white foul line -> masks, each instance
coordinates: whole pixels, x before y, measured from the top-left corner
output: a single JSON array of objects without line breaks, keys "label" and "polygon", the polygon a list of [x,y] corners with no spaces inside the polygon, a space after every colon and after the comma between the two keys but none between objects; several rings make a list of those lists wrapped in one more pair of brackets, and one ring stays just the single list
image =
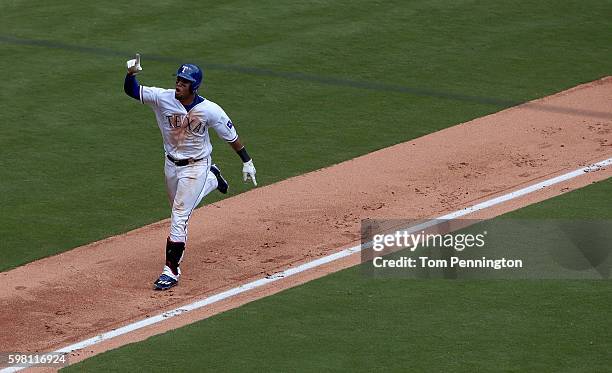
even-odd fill
[{"label": "white foul line", "polygon": [[[65,354],[94,345],[113,338],[163,321],[187,312],[192,311],[254,289],[320,266],[360,252],[362,247],[358,245],[295,267],[239,286],[149,318],[138,321],[54,351],[54,353],[61,353]],[[410,228],[408,232],[415,232],[438,224],[438,220],[449,220],[458,218],[528,194],[537,191],[590,172],[600,170],[612,164],[612,157],[604,160],[559,176],[543,181],[509,193],[439,217]],[[15,372],[26,368],[26,366],[11,366],[0,371],[2,373]],[[368,242],[365,246],[372,243]]]}]

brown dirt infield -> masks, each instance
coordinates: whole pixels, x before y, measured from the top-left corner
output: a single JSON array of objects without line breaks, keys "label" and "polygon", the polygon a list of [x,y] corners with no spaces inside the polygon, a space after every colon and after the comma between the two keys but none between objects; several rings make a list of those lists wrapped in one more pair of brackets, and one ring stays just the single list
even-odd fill
[{"label": "brown dirt infield", "polygon": [[[183,266],[184,275],[178,288],[165,292],[152,292],[152,283],[161,269],[165,240],[168,230],[167,220],[29,264],[0,274],[4,287],[0,288],[0,303],[7,312],[0,314],[0,351],[51,351],[95,335],[219,292],[358,243],[360,220],[366,218],[432,218],[612,156],[612,77],[607,77],[539,100],[465,123],[336,165],[254,190],[198,209],[191,218],[188,249]],[[317,269],[115,339],[73,355],[72,363],[95,353],[174,328],[357,263],[360,257],[353,256]],[[612,176],[612,168],[609,167],[479,213],[478,218],[488,218]],[[609,113],[590,117],[588,112]]]}]

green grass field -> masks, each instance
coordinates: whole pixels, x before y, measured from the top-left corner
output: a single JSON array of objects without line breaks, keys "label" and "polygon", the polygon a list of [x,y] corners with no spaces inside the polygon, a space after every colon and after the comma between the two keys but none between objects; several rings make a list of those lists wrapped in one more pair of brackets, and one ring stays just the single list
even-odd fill
[{"label": "green grass field", "polygon": [[[357,266],[179,329],[93,357],[69,368],[64,371],[203,371],[422,371],[453,371],[604,372],[612,365],[612,324],[608,311],[612,306],[612,283],[604,280],[516,280],[512,281],[380,279],[365,276]],[[526,219],[612,219],[612,178],[590,186],[507,214],[502,217]]]},{"label": "green grass field", "polygon": [[[174,72],[181,62],[196,62],[205,68],[204,96],[220,104],[230,115],[256,163],[259,182],[264,185],[345,160],[611,74],[609,63],[612,1],[369,1],[249,2],[242,0],[222,2],[110,1],[93,3],[75,1],[10,0],[0,2],[1,101],[5,119],[0,126],[2,213],[0,223],[0,271],[166,218],[169,214],[163,182],[162,141],[151,110],[123,94],[124,62],[140,51],[144,72],[138,77],[143,84],[170,87]],[[66,371],[268,370],[285,371],[340,370],[373,371],[607,371],[612,364],[609,310],[612,305],[609,281],[425,281],[394,279],[368,279],[352,268],[191,325],[84,361]],[[513,213],[513,217],[611,218],[612,180],[606,181]],[[241,182],[241,160],[212,134],[215,149],[213,156],[230,182],[233,196],[250,188]],[[215,192],[204,203],[220,199]]]},{"label": "green grass field", "polygon": [[[195,3],[152,1],[88,3],[71,0],[59,2],[13,0],[0,3],[0,39],[4,125],[0,126],[2,215],[0,227],[0,271],[99,239],[124,232],[169,216],[163,183],[161,139],[151,110],[124,95],[122,88],[126,60],[137,50],[143,54],[142,84],[168,87],[173,83],[172,74],[180,62],[193,61],[205,67],[204,95],[222,105],[232,118],[254,158],[260,183],[267,184],[344,160],[502,109],[514,102],[522,102],[610,74],[609,14],[612,10],[611,1],[562,2],[550,1],[494,2],[474,1],[319,1],[295,3],[233,1],[221,3]],[[235,195],[247,189],[240,181],[240,160],[221,141],[215,141],[214,160],[221,165]],[[221,198],[215,193],[204,203]]]}]

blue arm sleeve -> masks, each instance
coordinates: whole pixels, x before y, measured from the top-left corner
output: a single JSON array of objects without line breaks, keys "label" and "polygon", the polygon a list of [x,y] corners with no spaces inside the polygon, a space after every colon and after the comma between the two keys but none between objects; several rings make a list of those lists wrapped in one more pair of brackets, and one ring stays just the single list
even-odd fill
[{"label": "blue arm sleeve", "polygon": [[124,90],[126,94],[133,98],[137,100],[140,100],[140,87],[135,75],[127,74],[125,78],[124,86]]}]

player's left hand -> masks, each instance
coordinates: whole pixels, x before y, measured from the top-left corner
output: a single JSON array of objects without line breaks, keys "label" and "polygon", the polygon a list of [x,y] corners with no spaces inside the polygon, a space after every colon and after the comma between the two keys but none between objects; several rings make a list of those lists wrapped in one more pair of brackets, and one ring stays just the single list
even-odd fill
[{"label": "player's left hand", "polygon": [[143,70],[142,69],[140,63],[140,54],[137,53],[135,56],[135,59],[128,60],[126,63],[128,72],[130,74],[136,74]]},{"label": "player's left hand", "polygon": [[257,186],[256,177],[255,179],[256,170],[253,163],[252,159],[247,162],[243,163],[243,179],[245,182],[250,179],[253,182],[254,186]]}]

